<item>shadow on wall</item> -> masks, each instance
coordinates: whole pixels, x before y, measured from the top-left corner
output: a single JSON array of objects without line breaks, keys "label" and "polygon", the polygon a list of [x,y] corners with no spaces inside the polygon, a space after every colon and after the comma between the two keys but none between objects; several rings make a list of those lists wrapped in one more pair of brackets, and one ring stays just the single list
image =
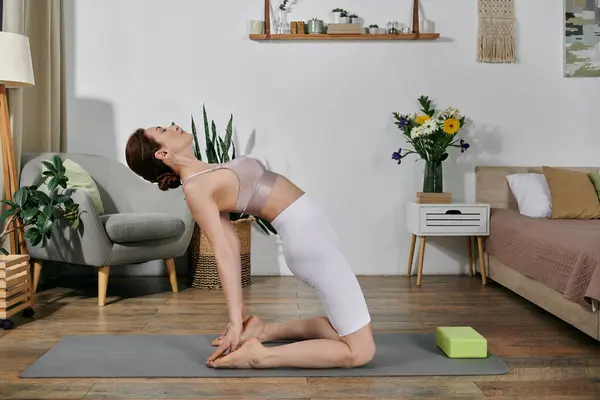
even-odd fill
[{"label": "shadow on wall", "polygon": [[[113,105],[105,99],[81,97],[77,95],[75,78],[77,74],[77,40],[76,1],[65,1],[63,5],[64,40],[66,63],[66,70],[65,77],[66,81],[67,123],[68,137],[67,152],[95,154],[115,159],[118,153],[123,150],[117,148],[117,141],[115,117]],[[111,271],[111,276],[151,275],[166,275],[166,270],[163,259],[139,264],[119,266]],[[94,268],[66,265],[59,265],[48,263],[44,268],[43,278],[51,279],[61,275],[89,276],[95,279],[96,273]],[[183,274],[187,269],[187,257],[185,255],[175,260],[178,271]]]},{"label": "shadow on wall", "polygon": [[470,145],[470,147],[465,153],[461,153],[459,149],[453,149],[448,161],[452,164],[447,166],[445,173],[447,182],[444,185],[453,192],[453,200],[459,202],[468,202],[474,199],[473,187],[467,187],[466,182],[474,183],[474,175],[475,167],[479,165],[492,165],[501,163],[500,155],[502,150],[502,139],[496,127],[492,127],[485,125],[474,125],[472,120],[467,119],[468,128],[461,137]]},{"label": "shadow on wall", "polygon": [[67,95],[67,113],[69,136],[68,149],[73,152],[96,154],[111,158],[115,158],[117,151],[114,112],[112,104],[103,99],[87,98],[78,97],[76,93],[76,86],[75,77],[77,73],[77,24],[75,18],[77,1],[64,2],[64,17],[63,21],[65,32],[65,40]]}]

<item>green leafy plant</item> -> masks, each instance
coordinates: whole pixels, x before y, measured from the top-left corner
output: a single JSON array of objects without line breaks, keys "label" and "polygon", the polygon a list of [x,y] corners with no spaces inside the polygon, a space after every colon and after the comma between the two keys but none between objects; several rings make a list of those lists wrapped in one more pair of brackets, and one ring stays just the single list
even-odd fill
[{"label": "green leafy plant", "polygon": [[380,27],[376,24],[372,24],[368,26],[370,27],[368,28],[378,28]]},{"label": "green leafy plant", "polygon": [[[8,205],[8,209],[0,216],[0,223],[6,223],[4,230],[0,234],[1,239],[18,229],[24,230],[24,238],[33,246],[45,246],[51,235],[53,224],[61,219],[66,220],[73,228],[78,229],[80,222],[80,216],[79,205],[73,201],[69,192],[64,190],[67,186],[68,178],[61,159],[57,155],[53,157],[52,162],[45,160],[41,163],[48,169],[42,173],[43,179],[39,185],[24,186],[18,189],[13,195],[13,201],[1,200],[4,204]],[[13,227],[17,219],[23,222],[18,228]],[[41,185],[46,185],[47,191],[40,190]],[[0,248],[1,253],[9,254],[6,249]]]},{"label": "green leafy plant", "polygon": [[[218,135],[215,122],[211,119],[210,130],[205,106],[203,106],[204,134],[204,139],[206,147],[204,151],[207,163],[225,163],[235,159],[236,152],[234,143],[232,139],[233,129],[233,115],[231,115],[227,126],[224,138]],[[229,215],[231,221],[253,217],[260,228],[267,234],[272,233],[277,234],[277,232],[269,222],[259,217],[243,213],[231,212]],[[199,143],[196,126],[193,115],[191,119],[192,133],[194,140],[194,153],[197,159],[203,162],[202,154]]]}]

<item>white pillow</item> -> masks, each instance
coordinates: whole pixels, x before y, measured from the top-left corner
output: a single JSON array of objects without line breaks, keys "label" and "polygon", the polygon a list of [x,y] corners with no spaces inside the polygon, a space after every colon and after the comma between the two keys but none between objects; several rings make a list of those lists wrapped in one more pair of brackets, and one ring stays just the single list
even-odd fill
[{"label": "white pillow", "polygon": [[549,187],[544,174],[538,173],[525,173],[521,174],[513,174],[505,176],[510,188],[518,204],[520,214],[530,217],[545,218],[551,217],[552,213],[551,195]]}]

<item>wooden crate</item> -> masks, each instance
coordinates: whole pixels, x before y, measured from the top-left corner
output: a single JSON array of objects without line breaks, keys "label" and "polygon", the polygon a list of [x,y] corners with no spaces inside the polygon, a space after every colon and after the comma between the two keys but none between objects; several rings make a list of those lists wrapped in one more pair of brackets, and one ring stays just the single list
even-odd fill
[{"label": "wooden crate", "polygon": [[29,255],[0,255],[0,319],[8,319],[12,316],[30,307],[33,307],[33,302],[32,285],[30,272]]}]

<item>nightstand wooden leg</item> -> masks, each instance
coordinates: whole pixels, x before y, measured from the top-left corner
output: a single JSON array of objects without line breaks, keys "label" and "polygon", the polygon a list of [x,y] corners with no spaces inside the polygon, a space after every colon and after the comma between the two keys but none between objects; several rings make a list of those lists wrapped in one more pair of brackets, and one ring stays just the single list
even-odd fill
[{"label": "nightstand wooden leg", "polygon": [[418,268],[417,285],[420,286],[421,284],[424,258],[424,254],[426,243],[426,238],[427,237],[423,236],[420,239],[420,244],[419,259]]},{"label": "nightstand wooden leg", "polygon": [[407,267],[407,277],[410,277],[412,274],[412,267],[413,263],[415,246],[416,242],[416,235],[412,233],[411,243],[409,253],[409,257]]},{"label": "nightstand wooden leg", "polygon": [[469,276],[472,277],[473,275],[473,266],[472,249],[472,245],[471,241],[472,241],[470,236],[468,236],[467,239],[468,262],[468,266]]},{"label": "nightstand wooden leg", "polygon": [[479,236],[477,238],[478,245],[479,259],[479,260],[481,271],[482,278],[482,282],[485,286],[487,283],[486,277],[487,278],[485,261],[483,243],[483,237]]}]

